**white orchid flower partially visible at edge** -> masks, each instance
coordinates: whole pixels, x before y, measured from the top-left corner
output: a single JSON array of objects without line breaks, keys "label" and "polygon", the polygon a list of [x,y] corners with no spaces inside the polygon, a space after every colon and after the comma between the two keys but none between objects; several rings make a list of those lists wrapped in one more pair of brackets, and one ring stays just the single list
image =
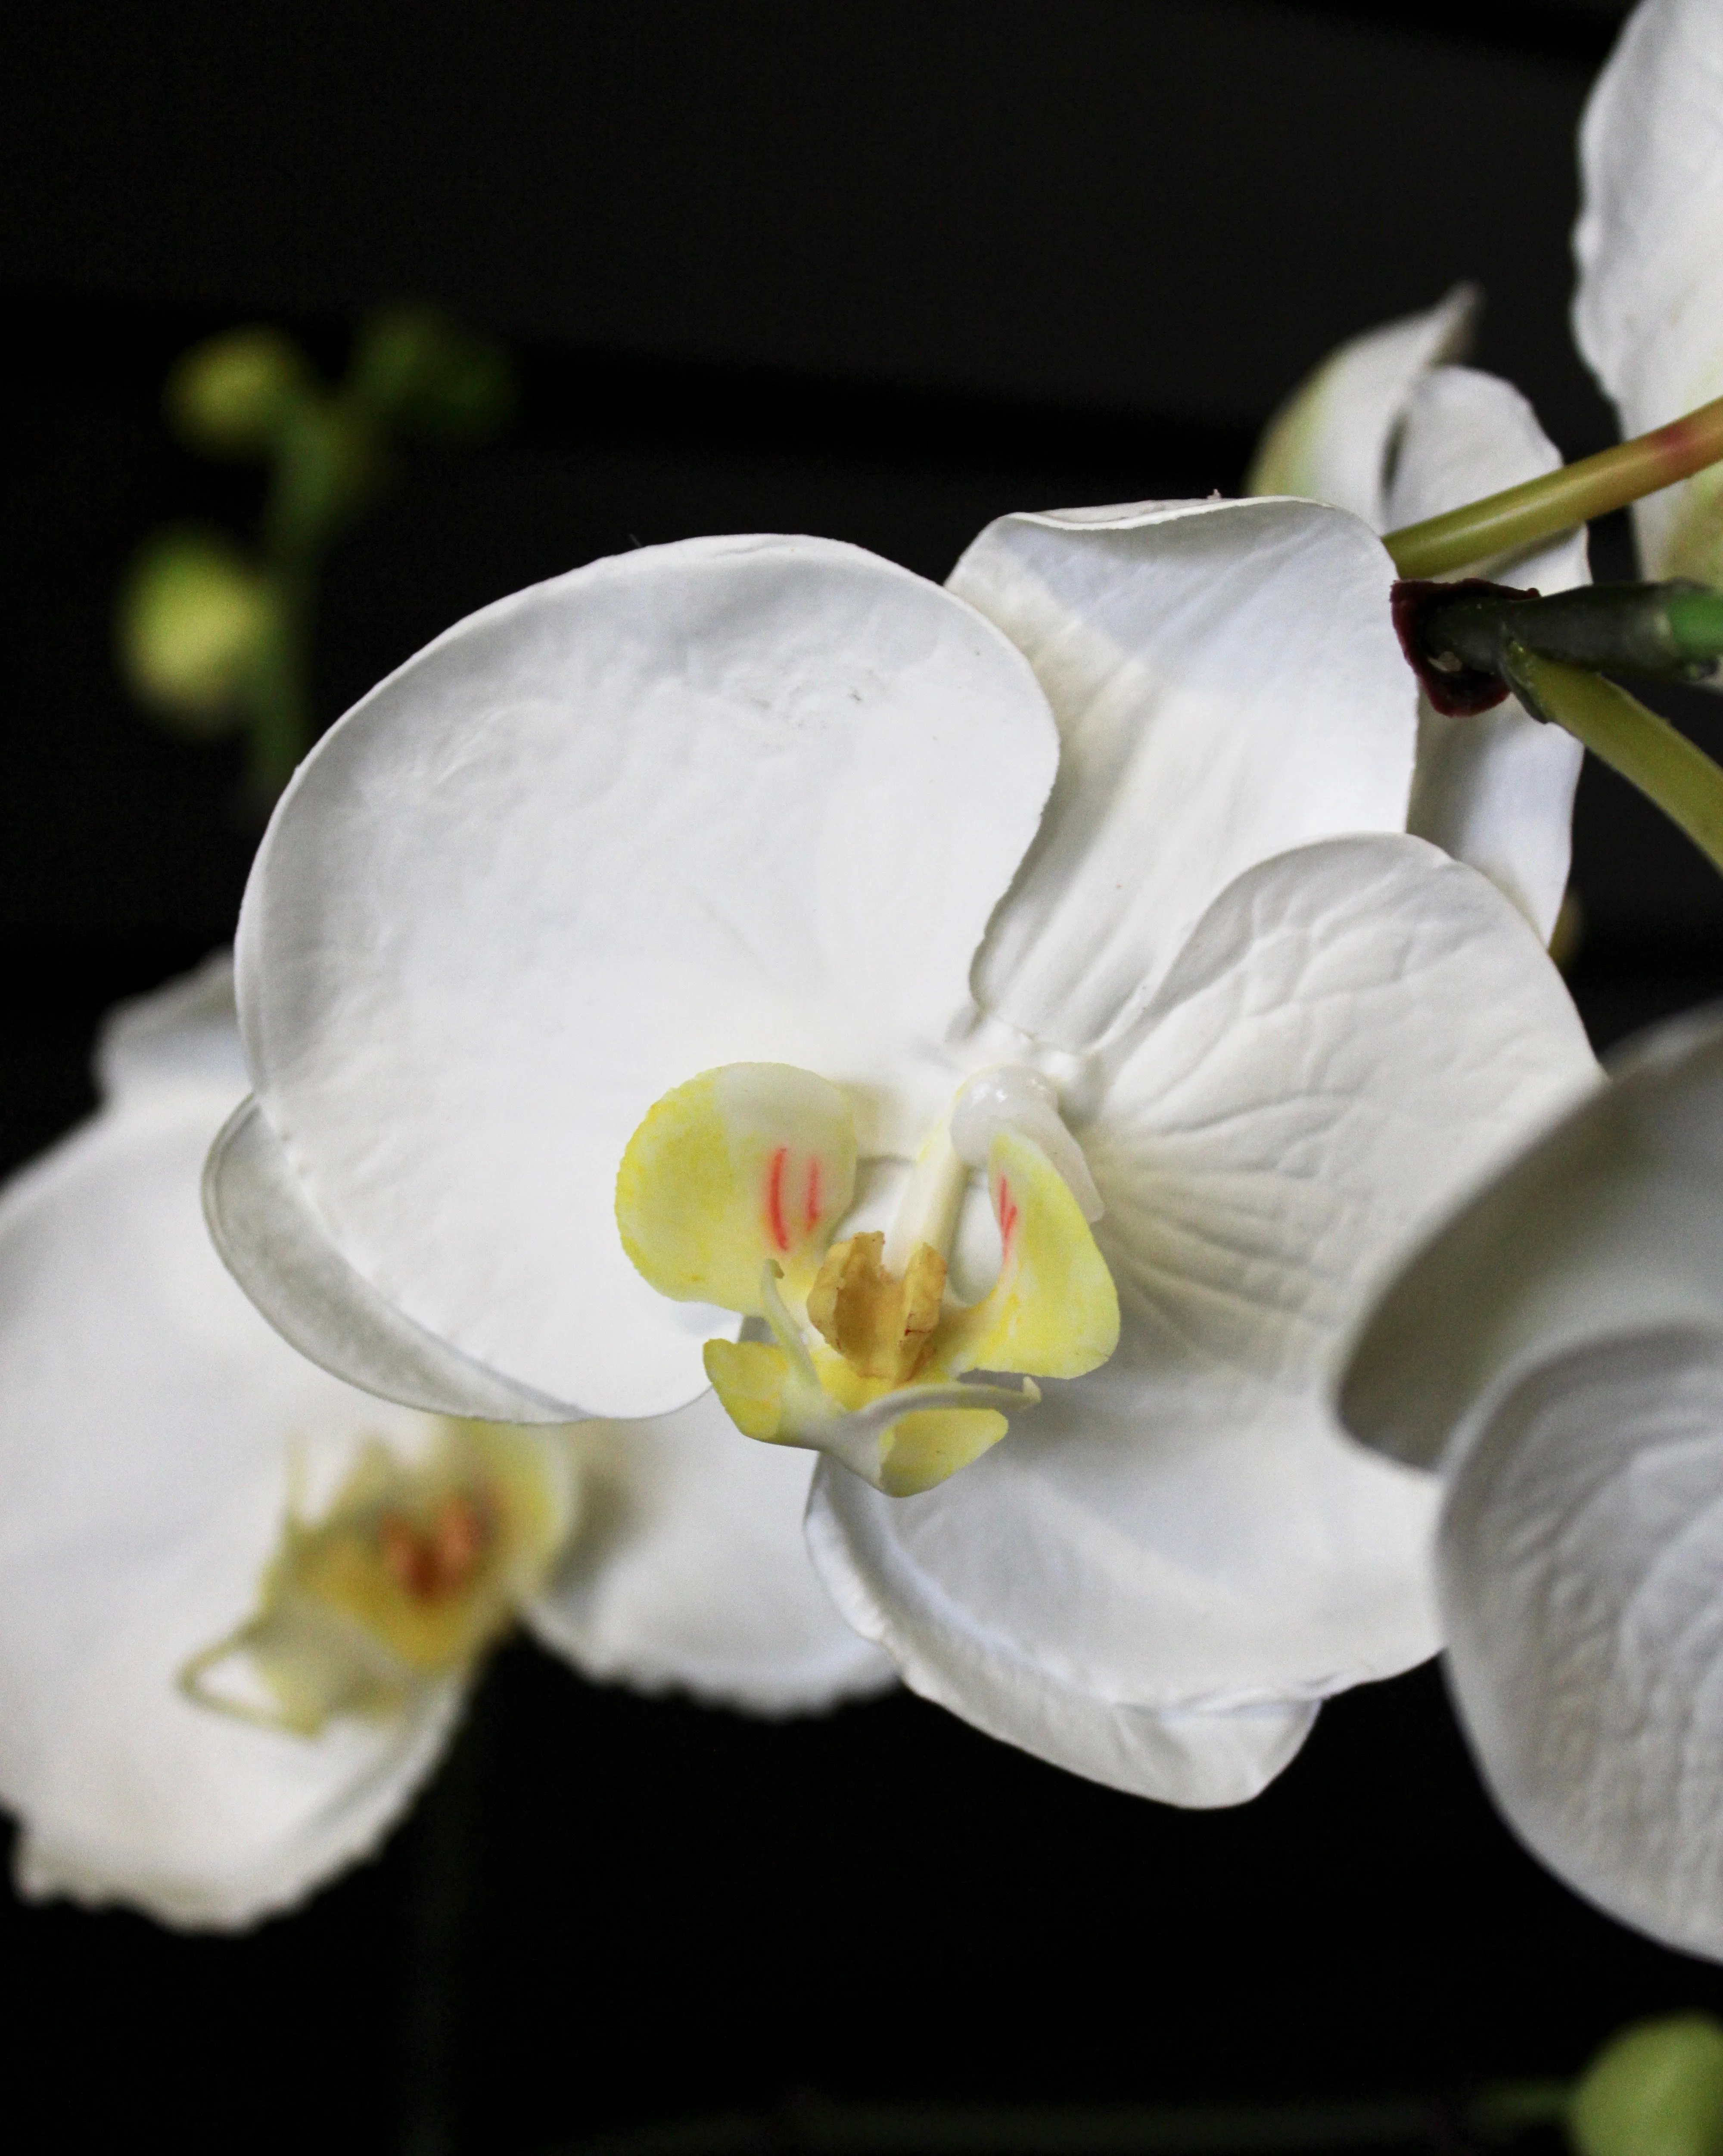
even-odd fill
[{"label": "white orchid flower partially visible at edge", "polygon": [[1340,1435],[1326,1398],[1335,1347],[1393,1253],[1596,1071],[1568,996],[1532,930],[1485,880],[1405,831],[1417,696],[1389,621],[1390,560],[1359,519],[1300,501],[1165,504],[1004,519],[975,542],[944,589],[849,546],[801,537],[702,538],[604,561],[496,604],[451,629],[364,699],[303,765],[265,838],[241,915],[238,996],[255,1095],[212,1153],[206,1203],[228,1262],[290,1339],[352,1382],[443,1413],[636,1419],[641,1441],[714,1384],[743,1430],[821,1453],[808,1521],[815,1563],[841,1609],[922,1693],[1049,1761],[1124,1789],[1192,1805],[1248,1798],[1294,1754],[1324,1697],[1435,1651],[1429,1478],[1365,1458]]},{"label": "white orchid flower partially visible at edge", "polygon": [[[1359,1335],[1340,1394],[1346,1422],[1381,1454],[1439,1471],[1446,1481],[1438,1562],[1452,1689],[1484,1776],[1510,1822],[1554,1871],[1610,1913],[1670,1944],[1723,1959],[1723,1023],[1711,1012],[1659,1030],[1614,1063],[1614,1084],[1557,1122],[1409,1260]],[[1632,435],[1667,424],[1723,393],[1723,12],[1706,0],[1646,0],[1629,21],[1590,100],[1580,133],[1584,197],[1576,234],[1576,337]],[[1639,547],[1648,574],[1723,578],[1723,482],[1715,466],[1633,505]]]},{"label": "white orchid flower partially visible at edge", "polygon": [[1438,1557],[1450,1686],[1484,1775],[1508,1820],[1550,1868],[1603,1909],[1669,1944],[1723,1959],[1723,1022],[1714,1011],[1662,1029],[1612,1063],[1613,1083],[1557,1122],[1408,1261],[1360,1331],[1340,1397],[1347,1424],[1381,1454],[1441,1472],[1446,1485]]},{"label": "white orchid flower partially visible at edge", "polygon": [[[1562,461],[1523,395],[1502,379],[1457,363],[1468,349],[1480,300],[1474,287],[1459,286],[1429,311],[1368,331],[1338,348],[1296,392],[1266,430],[1248,480],[1252,493],[1299,495],[1350,510],[1381,533],[1398,531],[1492,493],[1556,470]],[[1455,716],[1441,712],[1420,695],[1416,769],[1407,827],[1492,878],[1548,943],[1554,934],[1571,868],[1571,810],[1584,751],[1571,733],[1533,718],[1513,696],[1485,712]],[[1550,595],[1589,582],[1587,532],[1582,526],[1513,556],[1473,566],[1465,572]]]},{"label": "white orchid flower partially visible at edge", "polygon": [[739,1439],[709,1401],[646,1431],[516,1426],[430,1417],[352,1390],[289,1349],[239,1292],[208,1245],[198,1199],[204,1155],[245,1087],[226,958],[111,1019],[99,1055],[101,1110],[0,1192],[0,1799],[21,1820],[15,1866],[25,1893],[128,1903],[175,1924],[234,1928],[290,1906],[376,1845],[436,1765],[481,1655],[516,1619],[585,1671],[773,1713],[824,1705],[891,1681],[890,1664],[838,1622],[814,1578],[800,1536],[807,1465]]}]

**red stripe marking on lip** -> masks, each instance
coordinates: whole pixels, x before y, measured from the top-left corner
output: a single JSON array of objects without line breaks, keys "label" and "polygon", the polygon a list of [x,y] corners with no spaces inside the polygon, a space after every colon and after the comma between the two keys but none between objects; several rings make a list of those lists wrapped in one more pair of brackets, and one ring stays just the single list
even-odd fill
[{"label": "red stripe marking on lip", "polygon": [[1008,1181],[1001,1176],[998,1191],[998,1207],[1002,1243],[1002,1256],[1009,1257],[1013,1235],[1020,1216],[1019,1209],[1012,1199]]},{"label": "red stripe marking on lip", "polygon": [[805,1229],[810,1234],[817,1224],[820,1213],[820,1163],[818,1155],[814,1155],[810,1159],[806,1180],[805,1200]]},{"label": "red stripe marking on lip", "polygon": [[787,1253],[789,1244],[782,1209],[782,1183],[788,1152],[788,1147],[780,1147],[774,1152],[769,1165],[766,1197],[767,1222],[774,1245],[781,1253]]}]

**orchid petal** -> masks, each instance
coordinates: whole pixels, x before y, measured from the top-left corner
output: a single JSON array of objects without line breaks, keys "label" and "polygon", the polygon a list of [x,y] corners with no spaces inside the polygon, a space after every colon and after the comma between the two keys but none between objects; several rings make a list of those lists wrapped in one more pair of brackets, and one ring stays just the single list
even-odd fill
[{"label": "orchid petal", "polygon": [[1723,1332],[1714,1324],[1594,1339],[1526,1371],[1485,1413],[1451,1473],[1438,1548],[1451,1686],[1484,1774],[1504,1814],[1534,1851],[1574,1888],[1614,1916],[1670,1945],[1723,1960],[1723,1610],[1715,1591],[1723,1555]]},{"label": "orchid petal", "polygon": [[1266,429],[1246,485],[1252,495],[1298,495],[1350,511],[1379,531],[1389,528],[1386,496],[1386,480],[1397,432],[1427,370],[1465,356],[1482,298],[1475,287],[1462,284],[1426,313],[1399,320],[1350,340],[1328,356],[1293,394]]},{"label": "orchid petal", "polygon": [[203,1173],[204,1209],[209,1234],[222,1259],[251,1301],[288,1342],[318,1366],[362,1391],[430,1413],[532,1424],[560,1424],[578,1419],[579,1410],[526,1389],[462,1355],[406,1318],[354,1271],[315,1214],[306,1192],[258,1102],[244,1101],[219,1132]]},{"label": "orchid petal", "polygon": [[0,1206],[0,1793],[25,1823],[18,1864],[24,1891],[129,1902],[173,1922],[232,1927],[289,1906],[378,1844],[434,1766],[460,1702],[459,1683],[429,1685],[413,1710],[385,1723],[343,1718],[313,1742],[244,1725],[195,1707],[175,1685],[186,1661],[246,1615],[278,1534],[287,1493],[286,1437],[346,1445],[365,1430],[411,1445],[428,1426],[339,1387],[279,1342],[225,1276],[203,1235],[196,1204],[198,1168],[219,1106],[202,1086],[158,1093],[104,1114],[9,1185]]},{"label": "orchid petal", "polygon": [[249,1089],[237,1029],[231,953],[219,951],[185,977],[116,1006],[103,1020],[94,1055],[98,1090],[105,1101],[129,1098],[149,1087],[183,1088],[198,1084],[226,1093],[229,1104],[236,1103]]},{"label": "orchid petal", "polygon": [[977,998],[990,1012],[1042,1041],[1079,1050],[1094,1044],[1160,981],[1204,908],[1232,878],[1274,853],[1345,831],[1403,829],[1415,740],[1416,690],[1389,624],[1392,567],[1378,542],[1353,517],[1306,502],[1215,502],[1006,517],[987,528],[957,565],[950,587],[1000,624],[1032,662],[1057,716],[1062,742],[1058,776],[1036,843],[992,923],[975,967]]},{"label": "orchid petal", "polygon": [[821,1072],[864,1104],[863,1150],[910,1149],[949,1097],[948,1037],[973,1018],[968,971],[987,919],[1034,833],[1058,751],[1046,702],[1019,653],[967,606],[896,567],[833,542],[774,538],[697,540],[604,562],[501,603],[453,629],[375,690],[312,752],[278,809],[247,891],[238,956],[241,1016],[260,1101],[315,1211],[355,1272],[414,1323],[527,1390],[609,1415],[662,1413],[703,1390],[700,1344],[723,1323],[656,1294],[628,1264],[612,1214],[616,1166],[649,1107],[693,1072],[742,1060],[779,1060]]},{"label": "orchid petal", "polygon": [[815,1580],[802,1537],[802,1519],[813,1463],[808,1454],[752,1442],[734,1430],[709,1394],[672,1416],[627,1423],[586,1423],[570,1436],[582,1473],[583,1523],[558,1573],[527,1613],[533,1633],[589,1676],[650,1691],[684,1690],[698,1698],[766,1715],[803,1712],[882,1691],[895,1681],[889,1661],[844,1625]]},{"label": "orchid petal", "polygon": [[[1647,0],[1634,10],[1589,100],[1579,135],[1584,201],[1573,239],[1580,272],[1573,309],[1573,330],[1581,351],[1620,413],[1624,434],[1638,435],[1723,394],[1723,280],[1717,275],[1719,202],[1723,199],[1723,22],[1712,0]],[[1647,574],[1658,578],[1684,574],[1723,583],[1723,472],[1715,466],[1679,485],[1634,504],[1634,523]]]},{"label": "orchid petal", "polygon": [[[1067,1669],[1063,1657],[1029,1652],[986,1625],[952,1624],[935,1655],[917,1653],[892,1573],[856,1564],[856,1491],[875,1507],[903,1513],[925,1500],[878,1498],[845,1470],[823,1464],[816,1476],[807,1530],[815,1565],[851,1626],[887,1650],[909,1687],[996,1738],[1026,1748],[1055,1766],[1134,1794],[1198,1810],[1242,1803],[1257,1795],[1294,1757],[1314,1724],[1319,1702],[1296,1701],[1164,1712],[1132,1701],[1097,1695],[1086,1671]],[[1072,1546],[1062,1553],[1072,1579],[1083,1579],[1082,1550]]]},{"label": "orchid petal", "polygon": [[1429,1477],[1381,1468],[1346,1445],[1324,1404],[1329,1367],[1374,1277],[1410,1233],[1587,1082],[1594,1065],[1566,990],[1524,921],[1484,880],[1411,838],[1337,840],[1267,862],[1217,899],[1142,1022],[1083,1146],[1108,1210],[1095,1235],[1118,1284],[1124,1327],[1118,1353],[1102,1370],[1047,1394],[995,1450],[936,1491],[892,1504],[841,1474],[816,1480],[810,1530],[822,1576],[850,1617],[887,1645],[910,1684],[964,1712],[973,1681],[981,1725],[1060,1763],[1108,1757],[1117,1715],[1305,1702],[1422,1660],[1439,1645],[1427,1561],[1437,1494]]},{"label": "orchid petal", "polygon": [[1662,1028],[1609,1065],[1613,1083],[1594,1091],[1550,1127],[1410,1257],[1381,1292],[1353,1342],[1339,1397],[1342,1419],[1361,1441],[1393,1457],[1432,1466],[1479,1401],[1518,1367],[1552,1356],[1600,1334],[1717,1318],[1723,1255],[1723,1021],[1704,1014]]},{"label": "orchid petal", "polygon": [[[1407,827],[1489,876],[1548,943],[1568,880],[1572,801],[1583,757],[1582,746],[1561,727],[1535,721],[1515,698],[1476,716],[1445,716],[1421,697],[1416,772]],[[1412,524],[1559,467],[1561,459],[1525,400],[1505,382],[1472,370],[1448,367],[1430,372],[1409,399],[1386,513],[1391,528]],[[1515,583],[1551,593],[1589,582],[1584,528],[1492,569]]]}]

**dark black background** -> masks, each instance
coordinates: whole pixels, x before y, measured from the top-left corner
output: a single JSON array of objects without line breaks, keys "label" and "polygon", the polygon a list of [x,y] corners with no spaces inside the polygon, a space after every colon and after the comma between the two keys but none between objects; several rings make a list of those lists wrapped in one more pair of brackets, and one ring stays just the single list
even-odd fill
[{"label": "dark black background", "polygon": [[[356,314],[380,298],[435,298],[517,350],[527,393],[514,434],[480,454],[425,459],[332,565],[317,692],[327,716],[456,615],[517,585],[626,546],[717,529],[804,529],[855,539],[937,577],[985,519],[1006,509],[1236,488],[1262,418],[1337,339],[1477,276],[1491,294],[1481,359],[1521,382],[1569,454],[1602,445],[1611,423],[1566,339],[1574,122],[1622,9],[1606,0],[1510,0],[1429,10],[1271,0],[733,0],[733,4],[194,4],[24,10],[0,34],[6,701],[0,713],[0,1154],[20,1161],[88,1104],[84,1060],[96,1013],[228,936],[254,836],[235,810],[234,758],[165,738],[126,706],[108,660],[112,588],[138,537],[168,516],[252,514],[250,481],[200,467],[171,446],[157,410],[162,368],[193,336],[258,315],[290,323],[333,366]],[[1494,2072],[1566,2071],[1627,2015],[1723,1995],[1714,1972],[1640,1943],[1571,1899],[1518,1852],[1481,1796],[1430,1671],[1337,1701],[1283,1779],[1243,1812],[1184,1816],[1066,1779],[908,1697],[780,1728],[591,1687],[522,1647],[494,1667],[468,1739],[417,1820],[306,1912],[237,1943],[174,1938],[128,1916],[9,1907],[0,1917],[0,2057],[15,2114],[57,2148],[167,2137],[185,2150],[455,2146],[505,2156],[629,2123],[778,2102],[801,2090],[875,2098],[1108,2099],[1457,2089]],[[1723,986],[1723,891],[1656,819],[1595,772],[1582,788],[1575,874],[1589,923],[1575,987],[1600,1042]],[[442,2009],[424,1971],[454,1969]]]}]

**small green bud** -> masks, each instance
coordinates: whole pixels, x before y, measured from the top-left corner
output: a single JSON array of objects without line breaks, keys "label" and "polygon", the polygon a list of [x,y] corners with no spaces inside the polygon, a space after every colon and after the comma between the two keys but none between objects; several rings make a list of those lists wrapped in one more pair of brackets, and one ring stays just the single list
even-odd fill
[{"label": "small green bud", "polygon": [[121,671],[136,697],[193,734],[215,734],[225,730],[279,624],[278,603],[269,581],[218,534],[182,530],[158,534],[136,556],[121,592],[116,624]]},{"label": "small green bud", "polygon": [[510,362],[500,347],[462,331],[433,308],[396,307],[377,311],[362,327],[349,378],[352,395],[381,419],[403,433],[452,442],[475,442],[495,434],[509,420],[515,401],[515,383]]},{"label": "small green bud", "polygon": [[1635,2024],[1607,2041],[1576,2087],[1569,2113],[1570,2136],[1581,2156],[1723,2156],[1723,2025],[1706,2013],[1690,2012]]},{"label": "small green bud", "polygon": [[168,375],[163,399],[170,427],[187,445],[204,454],[224,457],[254,457],[269,454],[295,411],[314,394],[315,382],[309,364],[297,346],[280,332],[265,326],[238,329],[207,341],[183,354]]}]

